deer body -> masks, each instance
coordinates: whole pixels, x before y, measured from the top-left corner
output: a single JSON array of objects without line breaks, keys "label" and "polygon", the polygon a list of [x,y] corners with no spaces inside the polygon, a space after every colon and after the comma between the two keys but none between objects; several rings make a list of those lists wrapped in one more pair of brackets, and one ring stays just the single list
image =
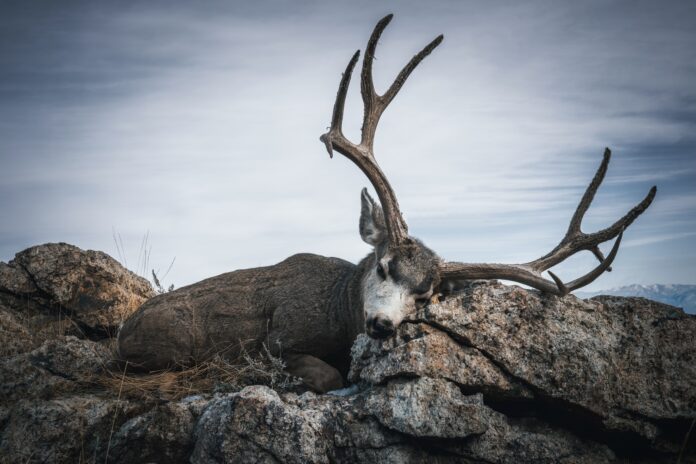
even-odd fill
[{"label": "deer body", "polygon": [[297,254],[273,266],[233,271],[155,297],[143,304],[123,325],[118,336],[119,355],[137,368],[151,371],[192,365],[218,354],[233,360],[239,356],[242,349],[254,354],[262,351],[264,344],[274,355],[282,357],[290,373],[303,379],[312,389],[322,392],[341,387],[350,367],[350,349],[358,334],[367,331],[373,337],[384,338],[392,334],[408,308],[412,310],[430,298],[437,284],[437,255],[415,239],[412,245],[397,256],[387,248],[386,231],[381,209],[363,189],[360,228],[362,239],[376,248],[357,265],[338,258],[329,258],[311,254]]},{"label": "deer body", "polygon": [[[283,356],[291,371],[303,369],[298,355],[311,356],[340,372],[344,376],[348,373],[350,348],[355,337],[365,329],[362,313],[350,310],[361,306],[360,287],[365,263],[358,266],[337,258],[328,258],[310,254],[297,254],[273,266],[234,271],[155,297],[143,305],[124,325],[119,334],[120,355],[148,371],[188,365],[204,360],[218,353],[233,359],[239,356],[242,347],[252,353],[261,352],[264,343],[274,354]],[[335,383],[341,380],[328,369],[324,370]],[[338,383],[328,388],[341,388]]]},{"label": "deer body", "polygon": [[[348,140],[342,132],[345,101],[353,70],[359,59],[359,51],[353,55],[340,81],[329,130],[320,137],[331,157],[335,151],[345,156],[360,168],[377,192],[381,206],[364,189],[361,196],[360,234],[363,240],[374,247],[374,252],[356,266],[340,259],[306,254],[296,255],[274,266],[227,273],[152,299],[144,304],[125,324],[119,334],[119,349],[122,357],[146,369],[157,369],[190,364],[218,353],[235,357],[242,346],[251,351],[259,351],[265,343],[271,352],[282,356],[290,373],[302,378],[313,390],[322,391],[340,387],[348,370],[350,349],[356,336],[363,331],[373,338],[389,338],[404,318],[419,305],[427,304],[432,295],[451,287],[450,282],[471,279],[501,279],[512,280],[561,297],[592,282],[610,267],[618,251],[624,230],[649,207],[657,190],[653,186],[645,198],[611,226],[593,233],[584,233],[580,225],[606,173],[611,154],[607,148],[600,166],[577,207],[565,235],[554,249],[534,261],[518,264],[443,262],[435,253],[409,234],[394,191],[377,163],[373,149],[375,133],[381,116],[413,71],[444,39],[440,34],[408,62],[383,94],[377,94],[372,76],[375,49],[382,33],[392,18],[390,14],[378,22],[367,44],[361,71],[360,84],[364,108],[361,140],[358,144]],[[592,271],[570,282],[565,282],[548,270],[579,251],[591,251],[601,263]],[[598,245],[613,239],[615,243],[606,258]],[[552,280],[542,277],[546,270]]]}]

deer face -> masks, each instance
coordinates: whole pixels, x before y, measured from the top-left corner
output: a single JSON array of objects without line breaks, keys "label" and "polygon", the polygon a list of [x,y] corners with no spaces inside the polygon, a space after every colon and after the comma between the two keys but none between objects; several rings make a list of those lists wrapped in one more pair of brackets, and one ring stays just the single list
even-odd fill
[{"label": "deer face", "polygon": [[398,326],[408,314],[413,313],[418,306],[427,304],[439,283],[438,267],[440,260],[434,252],[417,240],[412,239],[407,243],[395,247],[389,245],[381,207],[374,202],[364,189],[362,195],[362,206],[360,222],[360,233],[364,241],[374,247],[374,258],[368,261],[371,265],[363,276],[362,285],[363,308],[366,324],[366,333],[373,338],[387,338],[393,334]]}]

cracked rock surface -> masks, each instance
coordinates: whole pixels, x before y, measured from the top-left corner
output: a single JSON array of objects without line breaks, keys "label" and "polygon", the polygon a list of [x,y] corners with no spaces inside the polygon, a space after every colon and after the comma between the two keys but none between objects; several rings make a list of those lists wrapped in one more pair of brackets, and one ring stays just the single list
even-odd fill
[{"label": "cracked rock surface", "polygon": [[147,280],[122,267],[118,262],[103,252],[89,250],[85,251],[66,243],[50,243],[29,248],[19,253],[8,263],[0,263],[0,293],[44,306],[48,311],[70,320],[76,327],[89,335],[97,333],[113,333],[121,322],[146,300],[154,296],[154,291]]},{"label": "cracked rock surface", "polygon": [[[639,298],[599,297],[584,302],[572,296],[559,298],[496,283],[473,282],[448,300],[422,308],[398,328],[395,338],[380,342],[360,335],[353,346],[350,380],[355,387],[335,395],[279,393],[265,386],[251,386],[235,393],[204,392],[176,401],[146,401],[119,395],[94,382],[110,361],[108,332],[104,331],[132,301],[147,300],[152,289],[105,255],[61,244],[36,247],[21,253],[9,264],[0,263],[0,463],[20,462],[303,463],[650,463],[673,462],[696,462],[696,436],[692,435],[682,450],[687,430],[696,416],[696,318],[676,308]],[[67,323],[55,309],[57,304],[70,317]]]}]

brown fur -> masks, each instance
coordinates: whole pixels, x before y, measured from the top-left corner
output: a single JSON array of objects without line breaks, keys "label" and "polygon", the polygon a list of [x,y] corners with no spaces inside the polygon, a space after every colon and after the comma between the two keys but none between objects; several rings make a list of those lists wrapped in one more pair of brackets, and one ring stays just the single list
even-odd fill
[{"label": "brown fur", "polygon": [[[157,370],[180,366],[188,366],[220,353],[232,360],[239,355],[241,345],[251,352],[260,351],[265,343],[272,352],[285,358],[291,373],[309,369],[316,371],[319,359],[345,376],[349,367],[350,348],[356,336],[365,329],[361,309],[360,281],[364,268],[374,261],[372,255],[357,266],[341,259],[299,253],[273,266],[229,272],[158,296],[145,303],[123,326],[118,337],[120,357],[146,370]],[[329,387],[339,386],[335,374],[327,370],[326,374],[334,380]]]}]

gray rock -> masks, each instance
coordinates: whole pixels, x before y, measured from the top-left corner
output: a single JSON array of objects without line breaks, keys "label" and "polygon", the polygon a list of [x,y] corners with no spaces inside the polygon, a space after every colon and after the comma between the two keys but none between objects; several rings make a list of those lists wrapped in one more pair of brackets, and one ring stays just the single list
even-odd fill
[{"label": "gray rock", "polygon": [[0,261],[0,291],[17,295],[25,295],[35,293],[38,289],[27,272],[22,267],[15,264],[8,264]]},{"label": "gray rock", "polygon": [[[201,397],[191,397],[178,402],[171,402],[159,405],[142,414],[127,420],[113,435],[109,455],[109,461],[119,463],[124,462],[154,462],[169,463],[186,462],[193,448],[193,430],[196,422],[208,400]],[[101,462],[106,460],[105,454]]]},{"label": "gray rock", "polygon": [[0,297],[0,356],[5,357],[11,357],[33,348],[34,344],[34,336],[23,323],[16,313],[3,304],[3,298]]},{"label": "gray rock", "polygon": [[9,357],[34,350],[46,340],[53,339],[65,335],[76,335],[85,339],[85,334],[79,326],[62,312],[53,310],[37,299],[5,293],[0,290],[0,342],[0,356]]},{"label": "gray rock", "polygon": [[616,462],[616,456],[607,446],[587,440],[583,440],[562,428],[552,427],[542,421],[531,418],[521,419],[511,419],[500,413],[490,411],[488,428],[484,434],[473,437],[469,440],[445,446],[451,453],[469,458],[474,462],[492,462],[504,464],[537,463],[595,464]]},{"label": "gray rock", "polygon": [[327,432],[329,416],[324,409],[301,408],[294,404],[284,402],[275,391],[263,386],[254,386],[246,388],[239,393],[223,396],[212,401],[201,417],[196,429],[196,445],[191,459],[193,463],[222,462],[241,462],[328,463],[329,442],[324,436]]},{"label": "gray rock", "polygon": [[421,377],[416,380],[398,380],[390,382],[385,388],[376,390],[367,396],[365,407],[384,427],[409,435],[417,437],[448,438],[463,438],[484,433],[488,428],[489,409],[484,407],[481,396],[465,397],[456,385],[443,380]]},{"label": "gray rock", "polygon": [[634,432],[652,440],[661,432],[655,424],[660,421],[696,418],[696,317],[685,314],[682,310],[647,300],[611,297],[586,302],[569,296],[562,299],[499,284],[474,285],[459,297],[424,309],[418,317],[445,331],[465,345],[475,348],[496,364],[511,378],[521,382],[537,394],[585,411],[601,420],[607,429]]},{"label": "gray rock", "polygon": [[367,382],[371,384],[382,384],[392,378],[420,376],[446,379],[454,382],[469,391],[478,391],[499,397],[526,398],[534,397],[532,392],[521,383],[512,378],[478,350],[454,340],[450,335],[443,331],[423,323],[407,324],[400,327],[398,337],[378,343],[363,333],[358,337],[352,348],[353,361],[348,379],[354,382]]},{"label": "gray rock", "polygon": [[46,401],[23,400],[13,407],[5,424],[0,432],[0,454],[9,462],[34,463],[62,463],[95,462],[98,456],[106,453],[113,424],[118,427],[125,417],[133,414],[134,405],[127,402],[89,395],[78,395]]},{"label": "gray rock", "polygon": [[105,253],[90,250],[84,251],[74,246],[63,243],[54,243],[36,246],[18,253],[12,261],[0,264],[0,291],[20,297],[38,299],[51,309],[65,311],[65,314],[89,329],[112,330],[143,303],[147,299],[155,295],[147,280],[136,275],[126,269]]},{"label": "gray rock", "polygon": [[520,462],[521,454],[530,462],[557,462],[558,456],[566,456],[562,462],[595,463],[611,462],[615,455],[603,445],[579,439],[568,432],[560,431],[533,421],[510,422],[502,415],[484,405],[481,395],[464,396],[455,385],[445,380],[425,378],[393,381],[351,397],[319,396],[309,393],[299,396],[288,394],[281,396],[266,387],[248,387],[241,392],[213,399],[203,414],[196,428],[196,445],[191,458],[192,463],[276,462],[293,463],[366,462]]},{"label": "gray rock", "polygon": [[0,401],[20,400],[24,398],[45,399],[80,390],[93,385],[95,378],[102,370],[111,357],[110,353],[104,346],[89,340],[82,340],[72,336],[67,336],[45,342],[38,348],[28,353],[23,353],[10,358],[3,359],[0,363]]},{"label": "gray rock", "polygon": [[0,462],[44,463],[49,462],[63,463],[82,462],[120,463],[135,462],[183,463],[187,461],[193,446],[193,427],[207,401],[201,397],[157,405],[99,395],[82,393],[48,400],[21,400],[9,407],[0,407]]}]

